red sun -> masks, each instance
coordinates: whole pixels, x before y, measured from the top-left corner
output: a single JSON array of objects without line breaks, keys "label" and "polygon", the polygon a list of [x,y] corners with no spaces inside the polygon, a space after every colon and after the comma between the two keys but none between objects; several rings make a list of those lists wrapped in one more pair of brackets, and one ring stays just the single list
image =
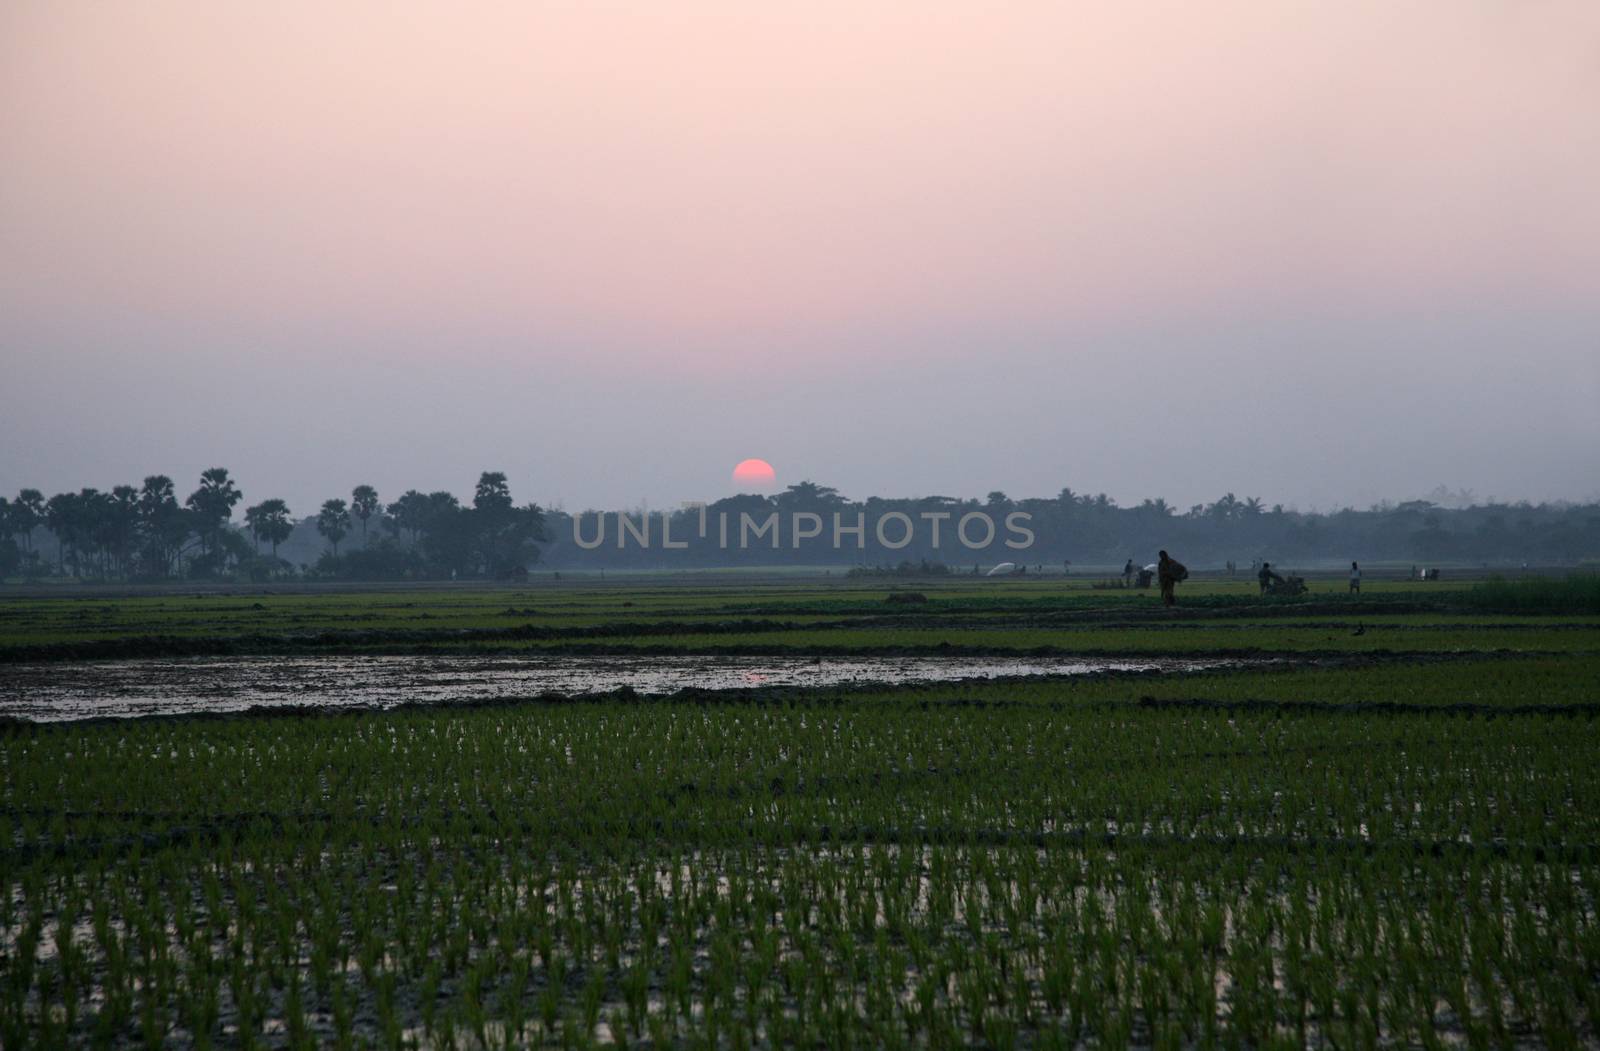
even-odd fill
[{"label": "red sun", "polygon": [[770,489],[775,486],[776,480],[775,472],[771,465],[762,459],[745,459],[736,465],[732,473],[732,480],[736,485],[748,487],[745,491]]}]

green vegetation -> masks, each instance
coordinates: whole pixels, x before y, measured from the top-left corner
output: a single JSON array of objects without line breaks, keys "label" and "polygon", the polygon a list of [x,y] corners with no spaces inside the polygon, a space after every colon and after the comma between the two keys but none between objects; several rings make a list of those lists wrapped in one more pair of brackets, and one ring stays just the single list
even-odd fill
[{"label": "green vegetation", "polygon": [[1519,580],[1509,580],[1498,577],[1476,584],[1466,596],[1468,603],[1485,609],[1531,611],[1558,611],[1570,613],[1600,614],[1600,573],[1574,573],[1562,579],[1537,577]]},{"label": "green vegetation", "polygon": [[[667,652],[679,653],[1028,652],[1075,654],[1258,652],[1361,654],[1600,651],[1600,608],[1585,604],[1582,581],[1491,585],[1375,584],[1354,598],[1326,581],[1298,599],[1260,598],[1253,583],[1196,580],[1181,585],[1181,606],[1164,611],[1152,591],[1096,591],[1086,582],[979,582],[957,579],[918,582],[925,603],[889,601],[908,592],[869,582],[724,583],[611,586],[569,582],[493,590],[409,589],[378,592],[167,594],[99,599],[19,598],[0,602],[0,660],[195,654],[464,651]],[[1496,597],[1509,588],[1516,601]]]},{"label": "green vegetation", "polygon": [[529,702],[369,713],[9,726],[0,733],[0,1046],[512,1047],[533,1045],[1002,1047],[1585,1047],[1600,1037],[1600,774],[1595,761],[1600,621],[1549,602],[1485,600],[1481,591],[1394,586],[1354,599],[1319,589],[1299,602],[1262,602],[1237,585],[1195,583],[1176,617],[1136,594],[953,581],[917,584],[927,603],[890,604],[885,586],[656,587],[16,600],[0,604],[0,652],[68,654],[48,645],[159,638],[269,648],[321,633],[328,649],[413,645],[709,646],[735,638],[843,647],[1077,644],[1134,652],[1215,647],[1329,654],[1263,669],[1178,675]]}]

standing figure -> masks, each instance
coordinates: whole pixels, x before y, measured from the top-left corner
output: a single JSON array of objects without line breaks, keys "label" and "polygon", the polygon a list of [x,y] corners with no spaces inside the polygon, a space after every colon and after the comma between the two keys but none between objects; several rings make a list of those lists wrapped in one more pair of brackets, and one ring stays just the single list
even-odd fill
[{"label": "standing figure", "polygon": [[1350,570],[1349,583],[1349,592],[1353,594],[1359,594],[1361,583],[1361,571],[1357,562],[1352,561]]},{"label": "standing figure", "polygon": [[1269,562],[1262,561],[1257,575],[1261,594],[1266,594],[1271,588],[1274,583],[1283,583],[1283,578],[1272,570]]},{"label": "standing figure", "polygon": [[1122,572],[1123,578],[1124,586],[1131,586],[1135,570],[1134,563],[1130,557],[1126,562]]},{"label": "standing figure", "polygon": [[1158,567],[1158,577],[1163,605],[1170,608],[1176,606],[1175,591],[1175,584],[1187,578],[1188,571],[1182,564],[1171,558],[1165,550],[1161,550],[1159,554]]}]

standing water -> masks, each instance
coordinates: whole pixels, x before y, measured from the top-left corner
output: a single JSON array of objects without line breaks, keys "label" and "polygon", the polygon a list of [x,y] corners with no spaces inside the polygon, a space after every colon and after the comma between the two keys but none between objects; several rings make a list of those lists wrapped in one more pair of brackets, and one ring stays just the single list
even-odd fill
[{"label": "standing water", "polygon": [[1177,671],[1227,666],[1238,661],[1138,659],[849,657],[835,658],[682,656],[604,657],[317,656],[167,659],[0,665],[0,716],[42,721],[239,711],[277,706],[386,708],[408,703],[467,702],[542,695],[599,693],[627,687],[642,695],[665,695],[689,688],[712,690],[947,682],[1008,677],[1068,676],[1110,671]]}]

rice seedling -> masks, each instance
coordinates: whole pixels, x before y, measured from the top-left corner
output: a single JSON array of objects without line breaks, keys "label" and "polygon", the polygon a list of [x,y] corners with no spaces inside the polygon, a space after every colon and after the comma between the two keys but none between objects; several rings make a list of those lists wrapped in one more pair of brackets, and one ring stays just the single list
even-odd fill
[{"label": "rice seedling", "polygon": [[[504,1047],[648,1042],[657,1046],[1105,1047],[1594,1046],[1600,1001],[1600,781],[1593,758],[1599,664],[1592,625],[1395,612],[1367,634],[1408,638],[1408,658],[1157,677],[749,692],[225,719],[174,719],[0,727],[0,1043],[7,1047]],[[946,627],[847,623],[883,611],[878,598],[796,593],[783,596],[654,595],[650,615],[698,627],[734,607],[752,617],[828,616],[844,623],[764,632],[831,645],[921,645]],[[1209,647],[1224,635],[1291,651],[1331,630],[1326,616],[1226,622],[1235,597],[1218,592],[1215,623],[1160,627],[1050,624],[1040,636]],[[935,588],[915,612],[982,638],[981,619],[1074,611],[1075,595],[1013,599]],[[586,597],[561,615],[606,615]],[[1527,656],[1489,652],[1513,636]],[[467,595],[463,620],[483,612]]]}]

